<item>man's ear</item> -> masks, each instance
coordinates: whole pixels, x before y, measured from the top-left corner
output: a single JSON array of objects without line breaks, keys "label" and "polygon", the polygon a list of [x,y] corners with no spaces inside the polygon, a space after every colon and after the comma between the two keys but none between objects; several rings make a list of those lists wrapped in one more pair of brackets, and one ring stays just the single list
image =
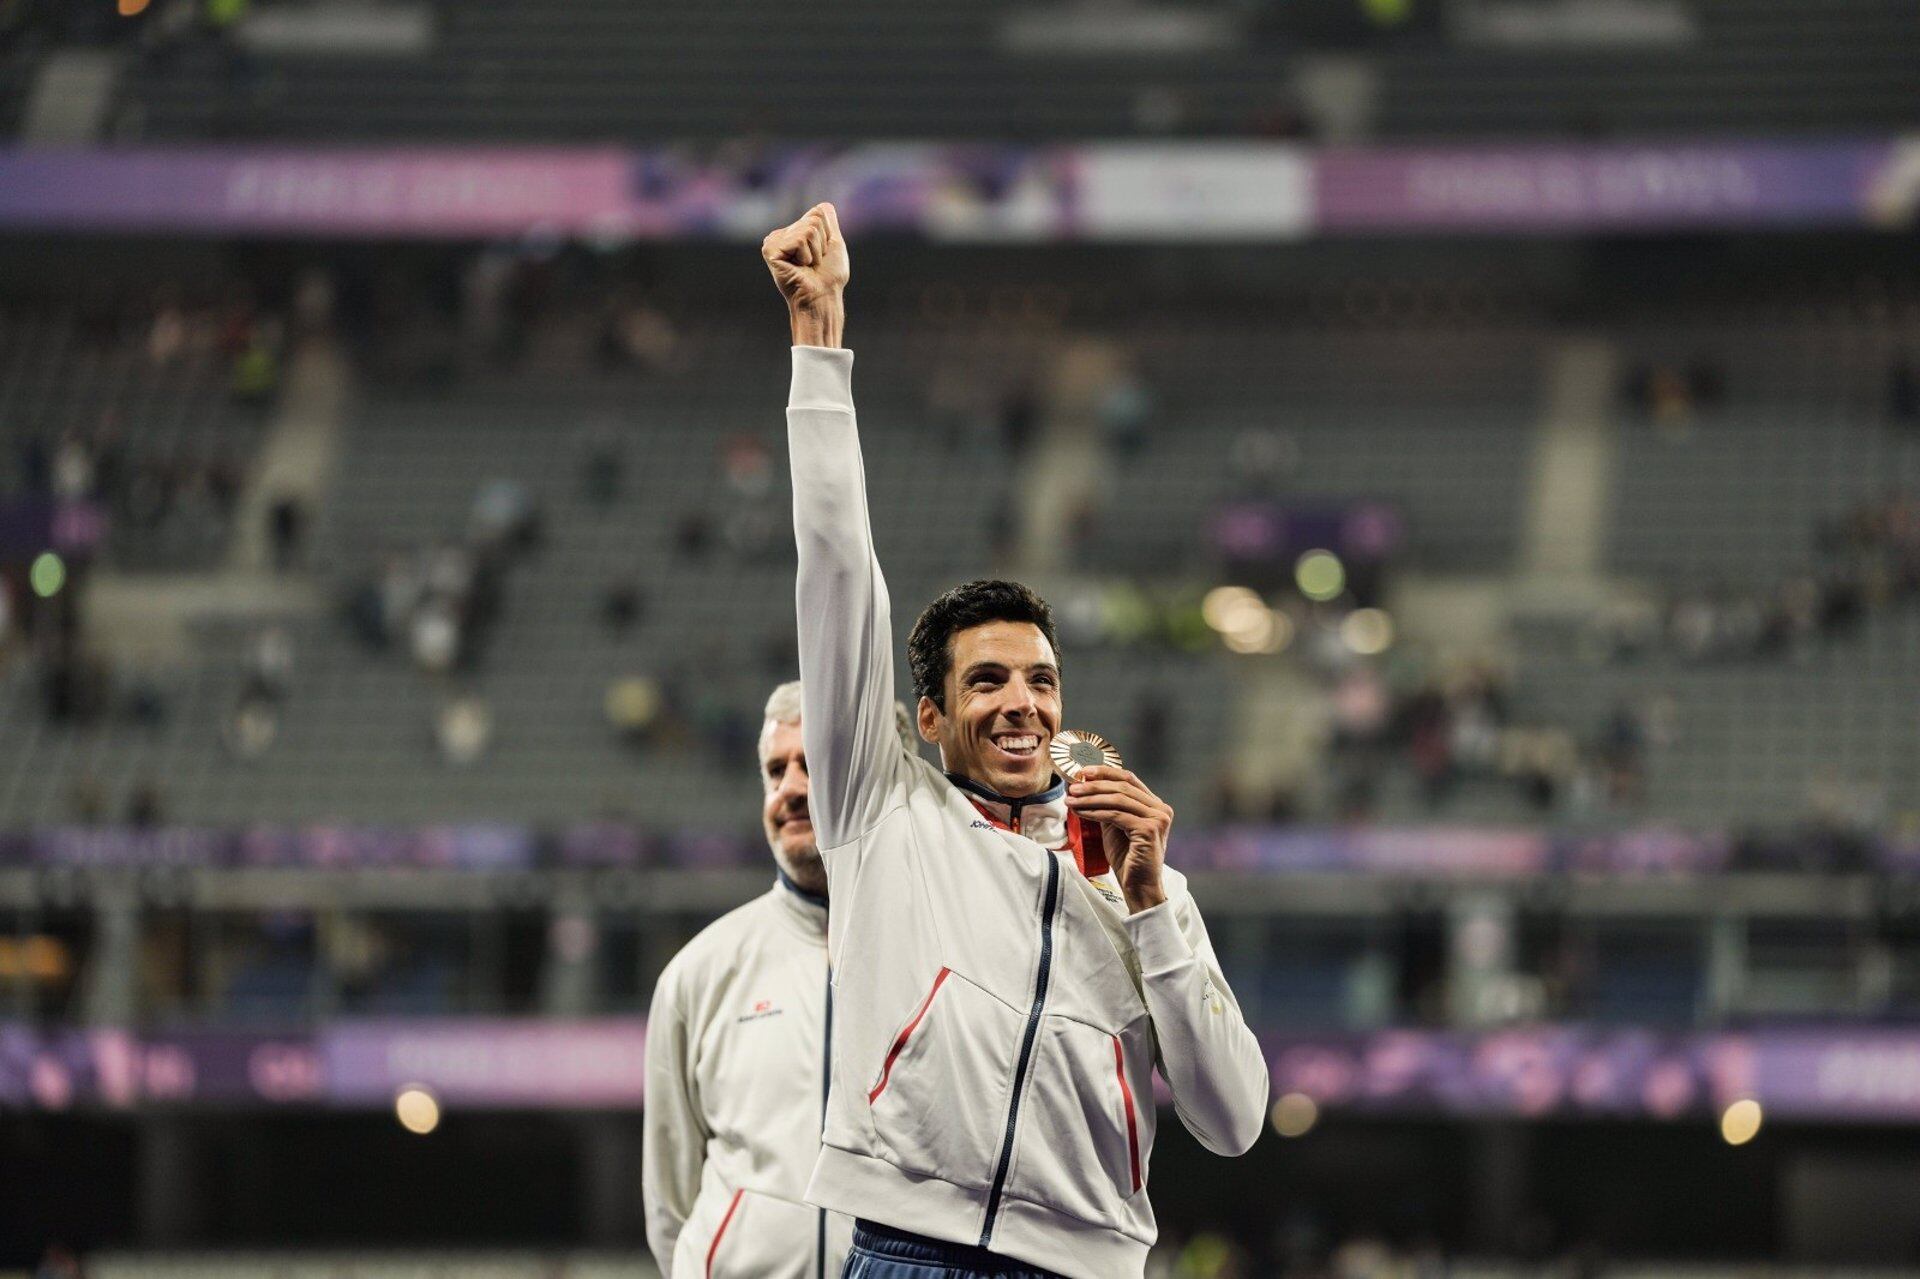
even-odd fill
[{"label": "man's ear", "polygon": [[922,696],[918,701],[916,714],[918,731],[923,740],[929,743],[937,743],[939,739],[939,727],[944,716],[941,710],[930,696]]}]

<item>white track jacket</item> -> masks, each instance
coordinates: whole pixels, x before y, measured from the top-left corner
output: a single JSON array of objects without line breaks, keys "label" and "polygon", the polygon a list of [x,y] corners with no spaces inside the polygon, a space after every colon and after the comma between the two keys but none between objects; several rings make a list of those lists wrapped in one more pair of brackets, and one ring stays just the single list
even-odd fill
[{"label": "white track jacket", "polygon": [[655,989],[648,1025],[642,1188],[649,1245],[665,1279],[838,1279],[851,1236],[850,1220],[803,1203],[803,1192],[818,1152],[828,1050],[826,905],[803,895],[783,878],[772,889],[704,928],[669,964]]},{"label": "white track jacket", "polygon": [[1184,1125],[1211,1151],[1236,1156],[1251,1146],[1264,1125],[1268,1081],[1264,1058],[1221,974],[1197,907],[1178,871],[1165,870],[1166,903],[1130,917],[1090,830],[1064,809],[1064,786],[1017,803],[973,789],[900,748],[894,724],[894,655],[887,590],[873,549],[846,350],[796,347],[788,419],[798,563],[797,609],[811,816],[829,875],[835,1043],[825,1135],[806,1198],[838,1212],[994,1252],[1077,1279],[1140,1277],[1157,1230],[1146,1187],[1155,1122],[1153,1073],[1157,1065]]}]

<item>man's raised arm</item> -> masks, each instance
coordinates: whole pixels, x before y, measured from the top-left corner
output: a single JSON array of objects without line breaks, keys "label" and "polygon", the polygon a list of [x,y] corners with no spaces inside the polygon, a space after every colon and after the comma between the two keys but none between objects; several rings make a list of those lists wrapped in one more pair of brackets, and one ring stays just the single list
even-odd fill
[{"label": "man's raised arm", "polygon": [[849,257],[832,204],[818,204],[796,222],[765,237],[762,253],[788,306],[794,346],[791,394],[787,413],[798,564],[797,588],[798,646],[803,695],[802,731],[809,771],[811,818],[819,848],[830,851],[859,836],[880,816],[889,781],[904,759],[895,725],[893,660],[888,594],[873,547],[850,385],[853,354],[843,348],[844,291],[850,275]]}]

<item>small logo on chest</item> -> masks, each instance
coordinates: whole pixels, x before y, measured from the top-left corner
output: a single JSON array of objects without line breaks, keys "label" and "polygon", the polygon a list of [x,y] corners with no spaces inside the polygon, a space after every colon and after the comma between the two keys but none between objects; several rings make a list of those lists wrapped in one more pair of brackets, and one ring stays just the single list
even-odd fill
[{"label": "small logo on chest", "polygon": [[783,1010],[771,1000],[763,999],[752,1002],[748,1012],[736,1018],[736,1024],[758,1021],[781,1015]]},{"label": "small logo on chest", "polygon": [[995,828],[992,824],[984,820],[976,819],[970,823],[970,829],[975,829],[990,830]]}]

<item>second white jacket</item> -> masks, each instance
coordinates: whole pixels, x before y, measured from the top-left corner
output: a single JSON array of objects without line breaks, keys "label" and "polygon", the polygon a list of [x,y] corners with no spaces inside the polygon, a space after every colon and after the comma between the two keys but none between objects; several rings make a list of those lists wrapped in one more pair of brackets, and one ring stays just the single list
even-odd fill
[{"label": "second white jacket", "polygon": [[803,1191],[818,1152],[829,1048],[826,907],[781,879],[772,889],[707,926],[670,962],[655,989],[648,1026],[642,1187],[649,1243],[665,1279],[837,1279],[851,1239],[850,1221],[803,1202]]}]

